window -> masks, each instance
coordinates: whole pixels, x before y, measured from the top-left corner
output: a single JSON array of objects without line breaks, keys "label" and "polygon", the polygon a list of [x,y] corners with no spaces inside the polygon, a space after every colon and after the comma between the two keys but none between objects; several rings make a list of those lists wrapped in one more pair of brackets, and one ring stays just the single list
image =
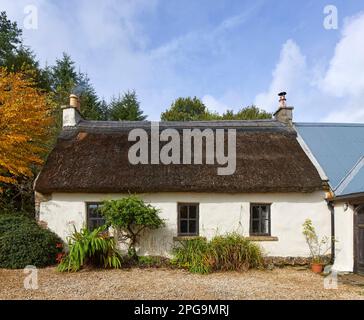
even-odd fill
[{"label": "window", "polygon": [[87,225],[88,229],[92,231],[93,230],[100,226],[104,225],[105,224],[105,220],[100,211],[101,205],[100,203],[87,203]]},{"label": "window", "polygon": [[271,234],[270,207],[272,206],[269,204],[251,204],[250,211],[250,235],[253,236],[270,236]]},{"label": "window", "polygon": [[198,236],[199,232],[199,205],[197,204],[178,204],[178,235],[181,236]]}]

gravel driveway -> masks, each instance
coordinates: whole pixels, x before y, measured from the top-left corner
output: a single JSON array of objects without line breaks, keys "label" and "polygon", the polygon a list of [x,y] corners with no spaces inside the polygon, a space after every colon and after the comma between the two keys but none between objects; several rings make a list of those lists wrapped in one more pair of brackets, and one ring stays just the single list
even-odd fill
[{"label": "gravel driveway", "polygon": [[259,271],[253,270],[243,273],[232,272],[216,273],[208,275],[201,275],[191,274],[182,270],[158,269],[140,269],[136,268],[125,270],[85,270],[78,273],[58,273],[54,268],[40,269],[38,274],[39,290],[24,290],[23,283],[25,275],[22,270],[0,270],[0,299],[176,299],[180,300],[187,299],[364,299],[364,287],[339,283],[338,290],[328,290],[323,287],[323,277],[306,270],[299,270],[292,268],[277,269],[270,271]]}]

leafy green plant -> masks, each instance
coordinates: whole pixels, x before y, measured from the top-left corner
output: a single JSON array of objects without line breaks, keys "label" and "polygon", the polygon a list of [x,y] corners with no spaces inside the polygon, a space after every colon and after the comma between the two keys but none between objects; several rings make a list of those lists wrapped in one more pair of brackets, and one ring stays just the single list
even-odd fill
[{"label": "leafy green plant", "polygon": [[212,239],[209,245],[208,260],[213,270],[230,271],[245,271],[251,268],[258,268],[262,266],[263,262],[263,254],[260,246],[252,242],[236,233],[230,233],[224,236],[217,236]]},{"label": "leafy green plant", "polygon": [[121,268],[121,258],[116,246],[115,239],[109,236],[106,231],[107,226],[102,226],[91,231],[86,228],[82,228],[79,232],[75,229],[73,234],[69,239],[68,243],[69,251],[67,255],[62,260],[57,269],[62,272],[69,271],[76,272],[86,265],[99,266],[114,268]]},{"label": "leafy green plant", "polygon": [[138,259],[138,264],[137,262],[138,267],[145,268],[153,268],[166,267],[170,266],[169,261],[169,259],[164,257],[158,256],[139,256]]},{"label": "leafy green plant", "polygon": [[179,267],[183,268],[187,268],[190,272],[203,274],[211,272],[211,265],[208,260],[208,256],[209,244],[205,238],[200,237],[195,239],[180,241],[178,246],[174,247],[174,257],[171,262]]},{"label": "leafy green plant", "polygon": [[174,250],[174,256],[172,263],[180,267],[187,268],[190,272],[197,273],[208,273],[214,271],[244,271],[250,268],[260,268],[263,264],[263,254],[261,248],[256,244],[236,233],[232,233],[222,236],[216,236],[209,242],[203,238],[181,241],[181,245],[177,246]]},{"label": "leafy green plant", "polygon": [[27,217],[19,215],[1,214],[0,217],[0,268],[22,269],[28,265],[34,265],[37,267],[44,267],[56,264],[56,258],[62,250],[58,245],[63,242],[57,235],[50,231],[42,228],[34,221]]},{"label": "leafy green plant", "polygon": [[159,216],[159,210],[148,204],[144,203],[144,201],[135,196],[129,196],[119,200],[104,201],[101,210],[102,215],[106,218],[106,223],[114,228],[117,232],[118,237],[121,241],[128,242],[129,247],[128,251],[130,256],[137,260],[136,248],[135,248],[143,231],[147,230],[156,229],[164,226],[164,221]]},{"label": "leafy green plant", "polygon": [[309,248],[312,260],[312,262],[318,264],[322,264],[325,260],[324,258],[328,251],[331,247],[330,238],[326,236],[319,238],[313,225],[312,220],[306,219],[303,225],[303,234],[305,238]]}]

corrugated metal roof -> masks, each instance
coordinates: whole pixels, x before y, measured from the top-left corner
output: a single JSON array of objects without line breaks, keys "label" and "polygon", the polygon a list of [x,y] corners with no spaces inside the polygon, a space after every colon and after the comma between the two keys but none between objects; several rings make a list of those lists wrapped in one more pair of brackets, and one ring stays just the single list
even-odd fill
[{"label": "corrugated metal roof", "polygon": [[[338,191],[336,195],[340,195],[364,191],[364,170],[361,166],[358,170],[354,170],[364,155],[364,124],[330,123],[295,123],[295,127],[299,134],[303,139],[313,154],[328,177],[331,188]],[[347,180],[345,185],[341,185],[349,176],[351,172],[350,181]]]}]

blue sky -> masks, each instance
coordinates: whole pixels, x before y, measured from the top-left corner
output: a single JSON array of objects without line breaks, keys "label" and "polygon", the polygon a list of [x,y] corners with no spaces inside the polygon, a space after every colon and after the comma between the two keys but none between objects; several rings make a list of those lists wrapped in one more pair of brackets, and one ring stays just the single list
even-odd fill
[{"label": "blue sky", "polygon": [[[295,107],[295,121],[308,121],[364,122],[364,1],[355,0],[329,1],[314,0],[310,1],[267,0],[249,1],[209,0],[140,0],[72,1],[32,0],[37,11],[38,23],[37,29],[24,29],[24,39],[35,51],[42,64],[51,64],[64,51],[70,54],[82,71],[88,73],[99,95],[107,99],[129,89],[135,89],[141,101],[142,107],[152,120],[158,120],[160,114],[179,96],[199,96],[211,110],[222,112],[228,108],[236,110],[253,103],[269,111],[275,111],[277,104],[277,92],[284,90],[288,92],[288,103]],[[0,10],[6,10],[10,18],[17,21],[22,28],[27,17],[23,10],[30,2],[21,0],[8,1],[0,0]],[[329,3],[338,9],[338,28],[333,30],[324,29],[323,23],[326,16],[323,11]]]}]

